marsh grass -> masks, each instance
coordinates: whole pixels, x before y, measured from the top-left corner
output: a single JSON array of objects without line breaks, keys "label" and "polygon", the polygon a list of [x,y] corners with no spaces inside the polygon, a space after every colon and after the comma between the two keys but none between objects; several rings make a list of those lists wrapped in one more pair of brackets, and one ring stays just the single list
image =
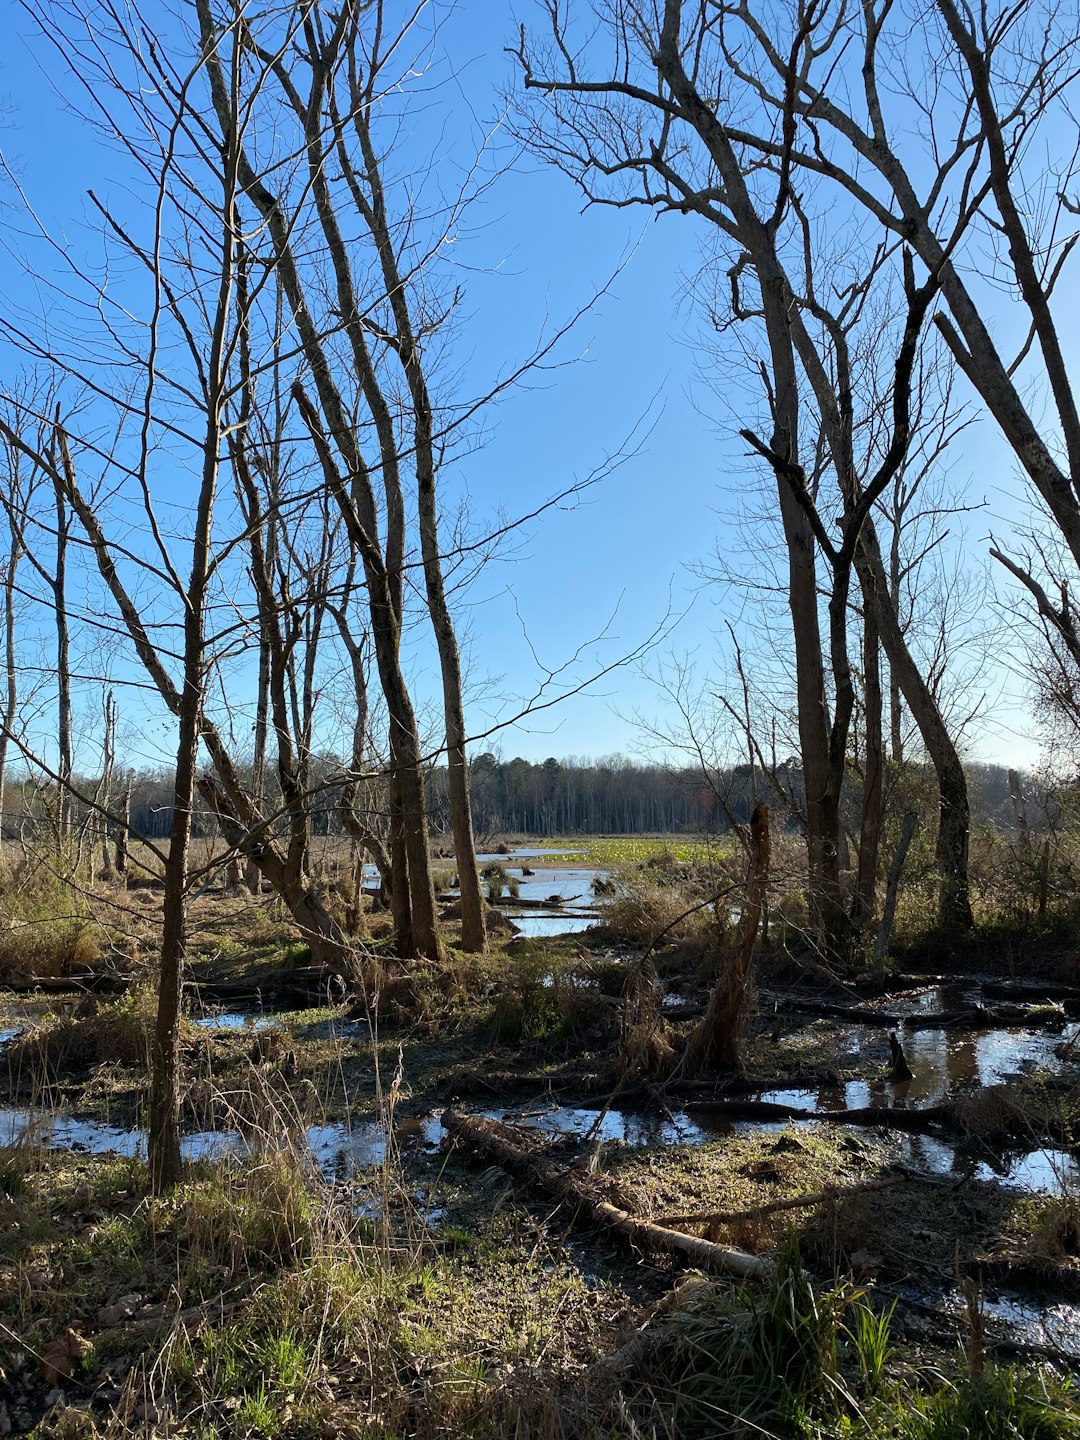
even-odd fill
[{"label": "marsh grass", "polygon": [[102,960],[103,933],[91,916],[87,890],[80,877],[62,874],[54,857],[38,857],[29,852],[14,866],[10,856],[4,857],[4,872],[0,879],[0,981],[25,980],[30,977],[51,978],[82,974],[97,968]]},{"label": "marsh grass", "polygon": [[[47,1080],[67,1071],[88,1069],[99,1064],[112,1063],[147,1070],[149,1065],[150,1047],[156,1015],[156,996],[148,986],[135,986],[115,1001],[101,1002],[90,999],[84,1000],[75,1014],[53,1014],[10,1043],[6,1052],[8,1068],[14,1076],[22,1072]],[[181,1042],[190,1045],[199,1040],[199,1033],[187,1018],[181,1020]]]}]

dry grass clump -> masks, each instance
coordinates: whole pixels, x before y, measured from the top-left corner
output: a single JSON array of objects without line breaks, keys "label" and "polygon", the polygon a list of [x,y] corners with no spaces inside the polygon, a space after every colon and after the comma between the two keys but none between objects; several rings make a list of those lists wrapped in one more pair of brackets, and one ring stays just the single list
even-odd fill
[{"label": "dry grass clump", "polygon": [[1038,1267],[1055,1269],[1080,1257],[1080,1203],[1075,1195],[1066,1194],[1059,1197],[1047,1198],[1024,1246],[1024,1258]]},{"label": "dry grass clump", "polygon": [[[9,1045],[6,1056],[11,1073],[26,1072],[43,1077],[67,1071],[89,1069],[101,1063],[116,1063],[133,1068],[148,1069],[157,1002],[156,996],[150,988],[137,987],[113,1002],[100,1003],[91,999],[83,1000],[75,1014],[49,1017]],[[190,1043],[197,1036],[194,1027],[186,1020],[182,1022],[182,1039]]]},{"label": "dry grass clump", "polygon": [[643,878],[635,877],[627,881],[618,882],[616,894],[606,907],[604,923],[610,933],[625,942],[647,946],[653,945],[662,940],[676,940],[707,935],[714,926],[714,917],[710,906],[701,907],[700,897],[689,896],[680,889],[652,884]]},{"label": "dry grass clump", "polygon": [[204,1179],[191,1181],[175,1196],[154,1201],[154,1229],[171,1237],[189,1259],[198,1259],[236,1271],[242,1267],[303,1263],[315,1253],[320,1227],[324,1217],[317,1201],[310,1171],[294,1147],[285,1144],[268,1147],[251,1156],[221,1160]]},{"label": "dry grass clump", "polygon": [[620,1017],[619,1054],[619,1072],[623,1080],[650,1078],[670,1072],[677,1056],[670,1027],[664,1019],[661,1011],[662,989],[652,965],[647,959],[628,972],[623,994],[623,1002]]},{"label": "dry grass clump", "polygon": [[32,920],[12,923],[0,933],[0,979],[5,982],[66,977],[76,978],[99,969],[102,956],[97,937],[97,927],[82,921],[64,921]]},{"label": "dry grass clump", "polygon": [[505,1044],[566,1039],[589,1034],[599,1039],[608,1033],[613,1023],[613,1010],[593,983],[587,968],[565,963],[548,953],[525,952],[508,956],[494,993],[490,1022],[492,1039]]},{"label": "dry grass clump", "polygon": [[76,976],[98,969],[102,960],[98,929],[89,919],[86,902],[79,890],[67,882],[52,865],[30,856],[0,877],[0,982],[23,982],[37,978]]}]

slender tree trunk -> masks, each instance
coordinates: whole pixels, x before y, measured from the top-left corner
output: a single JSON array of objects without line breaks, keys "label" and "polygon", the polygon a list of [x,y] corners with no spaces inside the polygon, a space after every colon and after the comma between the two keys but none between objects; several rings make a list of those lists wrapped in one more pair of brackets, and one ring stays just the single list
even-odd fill
[{"label": "slender tree trunk", "polygon": [[884,813],[883,794],[884,749],[882,727],[882,697],[879,637],[873,607],[866,605],[864,595],[863,650],[864,689],[864,746],[861,825],[858,872],[855,893],[856,908],[854,917],[858,930],[870,925],[875,911],[881,834]]},{"label": "slender tree trunk", "polygon": [[[102,811],[107,815],[111,806],[117,723],[117,706],[114,694],[111,689],[106,696],[104,716],[103,767],[98,799]],[[101,820],[101,852],[103,876],[107,879],[111,878],[113,866],[110,844],[109,826],[103,816]]]},{"label": "slender tree trunk", "polygon": [[[486,942],[484,907],[476,865],[468,769],[465,748],[465,733],[460,656],[452,619],[446,600],[438,543],[434,472],[418,465],[421,541],[428,603],[441,662],[448,771],[448,793],[461,902],[462,946],[466,952],[483,952]],[[431,454],[430,415],[426,410],[421,428],[427,434],[421,453]]]},{"label": "slender tree trunk", "polygon": [[875,949],[874,974],[876,982],[881,986],[884,981],[886,959],[894,921],[899,883],[908,852],[918,824],[916,812],[910,811],[903,816],[900,835],[889,870],[883,912]]},{"label": "slender tree trunk", "polygon": [[[269,659],[269,646],[265,630],[265,619],[260,608],[260,649],[252,766],[252,794],[257,808],[261,808],[264,800],[268,725]],[[257,862],[248,857],[245,868],[245,884],[251,895],[259,895],[261,887],[261,875]]]},{"label": "slender tree trunk", "polygon": [[134,771],[129,771],[114,831],[114,858],[116,874],[122,881],[126,881],[129,858],[130,814],[134,780]]},{"label": "slender tree trunk", "polygon": [[705,1016],[689,1035],[680,1065],[680,1073],[691,1076],[707,1071],[741,1069],[743,1062],[742,1028],[749,999],[754,953],[765,907],[770,857],[769,808],[760,802],[754,809],[751,820],[745,896],[736,932],[733,955],[727,970],[714,987]]},{"label": "slender tree trunk", "polygon": [[59,788],[58,807],[58,828],[61,849],[67,849],[71,836],[72,798],[70,789],[73,771],[70,654],[70,640],[66,599],[66,571],[69,522],[62,485],[58,481],[54,486],[56,523],[56,552],[55,575],[53,587],[57,653],[57,731]]},{"label": "slender tree trunk", "polygon": [[460,655],[453,621],[446,597],[439,542],[435,452],[431,403],[409,306],[408,290],[400,272],[386,209],[379,158],[371,137],[369,112],[354,93],[353,122],[360,144],[368,199],[364,194],[343,143],[338,146],[339,163],[352,183],[353,200],[369,228],[376,245],[397,334],[397,350],[412,400],[412,436],[416,469],[420,536],[427,602],[440,660],[444,708],[449,804],[460,891],[463,950],[482,953],[486,943],[484,907],[476,865],[467,758]]},{"label": "slender tree trunk", "polygon": [[[288,222],[275,197],[250,162],[242,142],[237,149],[241,186],[264,220],[274,251],[275,264],[334,446],[345,464],[342,474],[318,413],[299,380],[291,388],[309,431],[330,493],[342,511],[351,543],[356,546],[364,566],[378,670],[390,720],[391,741],[399,782],[401,829],[407,862],[414,951],[434,960],[443,959],[428,850],[422,754],[415,715],[400,664],[401,606],[394,602],[402,583],[404,516],[397,477],[397,445],[391,412],[374,373],[362,317],[365,310],[353,287],[348,250],[338,226],[329,185],[323,110],[327,72],[323,57],[312,56],[312,94],[305,105],[289,81],[287,88],[304,126],[312,189],[335,280],[338,308],[352,352],[357,379],[375,420],[386,500],[389,559],[378,546],[379,524],[369,465],[359,447],[356,428],[335,381],[327,348],[314,322],[294,256]],[[236,134],[235,109],[215,47],[215,24],[207,0],[196,0],[211,96],[223,135]]]},{"label": "slender tree trunk", "polygon": [[960,758],[933,694],[909,650],[889,594],[876,533],[869,521],[863,529],[856,561],[864,578],[864,595],[869,599],[891,668],[935,769],[939,792],[939,821],[935,857],[939,875],[938,922],[944,931],[966,931],[974,925],[970,904],[968,866],[970,811],[966,779]]},{"label": "slender tree trunk", "polygon": [[6,776],[9,741],[18,710],[18,675],[15,630],[15,591],[18,567],[22,554],[21,532],[10,510],[8,514],[10,537],[8,560],[4,580],[4,610],[6,683],[3,710],[0,719],[0,842],[3,837],[3,830],[6,813]]},{"label": "slender tree trunk", "polygon": [[392,758],[389,782],[389,849],[392,879],[390,897],[395,936],[395,944],[399,954],[405,956],[413,954],[414,948],[409,881],[409,864],[405,838],[401,786],[397,760]]}]

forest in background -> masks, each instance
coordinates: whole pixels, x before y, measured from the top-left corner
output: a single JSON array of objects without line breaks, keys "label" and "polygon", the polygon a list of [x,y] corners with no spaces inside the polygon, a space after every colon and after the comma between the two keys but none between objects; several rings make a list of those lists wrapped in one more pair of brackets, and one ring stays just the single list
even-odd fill
[{"label": "forest in background", "polygon": [[[528,1436],[543,1440],[1076,1440],[1080,1433],[1080,822],[1075,803],[1080,730],[1080,417],[1071,293],[1080,228],[1080,30],[1074,5],[917,0],[532,0],[514,9],[371,0],[22,0],[29,164],[3,163],[0,336],[0,1425],[46,1440],[299,1440]],[[571,734],[564,708],[593,693],[619,706],[636,675],[659,700],[634,762],[502,759],[520,734]],[[678,603],[624,626],[617,601],[665,569],[674,530],[706,538],[719,512],[716,553],[688,556],[709,620],[681,655]],[[1047,756],[1036,774],[964,762],[981,730],[1016,731],[1000,677],[1019,672]],[[630,378],[663,329],[693,355],[694,378],[632,406]],[[604,215],[646,218],[655,249],[623,235],[606,268],[581,270]],[[560,554],[590,498],[616,563]],[[603,400],[573,405],[614,314],[622,327]],[[487,242],[505,194],[530,261],[519,270]],[[523,587],[546,532],[556,535],[530,606],[490,584],[505,562]],[[510,832],[544,834],[564,856],[515,852]]]}]

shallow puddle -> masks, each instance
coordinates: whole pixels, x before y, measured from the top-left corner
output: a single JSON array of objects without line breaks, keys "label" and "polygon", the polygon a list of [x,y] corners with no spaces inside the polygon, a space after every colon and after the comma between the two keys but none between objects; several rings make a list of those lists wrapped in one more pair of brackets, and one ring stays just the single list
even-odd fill
[{"label": "shallow puddle", "polygon": [[234,1031],[243,1030],[260,1030],[272,1027],[275,1023],[274,1017],[249,1012],[234,1012],[203,1016],[191,1022],[198,1028],[210,1030]]},{"label": "shallow puddle", "polygon": [[888,1076],[889,1054],[884,1033],[857,1026],[847,1029],[837,1045],[842,1066],[878,1070],[877,1075],[817,1089],[774,1090],[763,1092],[760,1098],[791,1105],[803,1109],[854,1108],[870,1105],[921,1106],[939,1103],[949,1095],[958,1096],[1036,1071],[1060,1073],[1064,1064],[1055,1051],[1060,1041],[1060,1031],[1012,1029],[904,1031],[901,1039],[914,1079],[896,1082]]},{"label": "shallow puddle", "polygon": [[[573,856],[573,851],[519,849],[508,855],[488,854],[476,856],[478,864],[497,862],[503,865],[508,875],[517,885],[517,898],[531,903],[527,908],[515,907],[511,896],[498,908],[526,937],[541,937],[582,932],[601,918],[597,908],[603,903],[593,892],[593,880],[607,881],[608,871],[578,866],[546,866],[536,875],[525,875],[529,860]],[[557,907],[542,911],[531,908],[535,904],[557,900]]]},{"label": "shallow puddle", "polygon": [[500,906],[500,911],[517,929],[523,937],[532,938],[581,933],[599,922],[597,916],[582,916],[562,911],[518,911]]},{"label": "shallow puddle", "polygon": [[[64,1149],[83,1154],[109,1154],[145,1158],[147,1151],[147,1132],[138,1128],[128,1129],[27,1108],[0,1108],[0,1145],[36,1144],[55,1150]],[[350,1124],[311,1126],[306,1133],[313,1158],[327,1175],[345,1175],[383,1164],[388,1154],[387,1127],[374,1120],[361,1120]],[[211,1131],[190,1132],[181,1138],[181,1151],[186,1160],[212,1160],[249,1153],[250,1143],[240,1131]],[[439,1111],[422,1117],[402,1117],[395,1124],[395,1145],[402,1150],[437,1146],[442,1135]]]},{"label": "shallow puddle", "polygon": [[701,1144],[717,1136],[679,1110],[667,1116],[611,1110],[603,1114],[599,1108],[557,1106],[545,1109],[535,1108],[495,1109],[483,1112],[484,1118],[499,1120],[554,1136],[562,1135],[581,1137],[594,1132],[603,1141],[616,1141],[635,1147],[653,1144]]},{"label": "shallow puddle", "polygon": [[[988,1328],[990,1337],[1003,1331],[1014,1341],[1061,1350],[1067,1355],[1080,1358],[1080,1306],[1067,1303],[1055,1303],[1045,1299],[1003,1290],[992,1290],[981,1294],[980,1301],[981,1311],[990,1323]],[[915,1298],[945,1310],[955,1319],[962,1336],[968,1333],[967,1305],[965,1299],[955,1288],[943,1296],[938,1292],[921,1292]]]}]

